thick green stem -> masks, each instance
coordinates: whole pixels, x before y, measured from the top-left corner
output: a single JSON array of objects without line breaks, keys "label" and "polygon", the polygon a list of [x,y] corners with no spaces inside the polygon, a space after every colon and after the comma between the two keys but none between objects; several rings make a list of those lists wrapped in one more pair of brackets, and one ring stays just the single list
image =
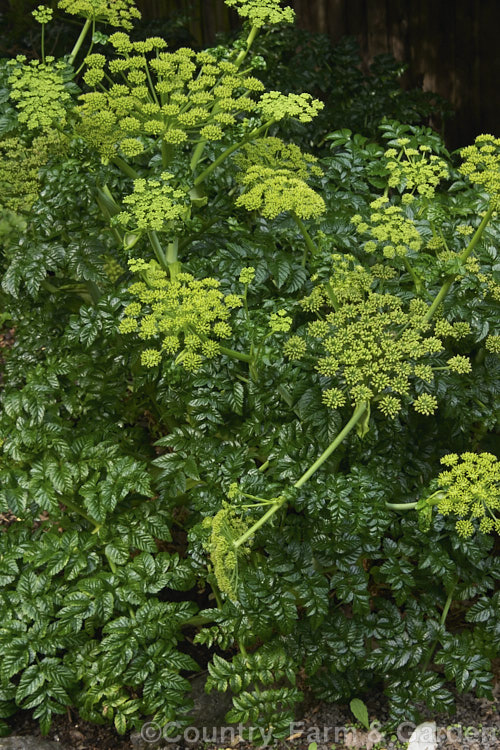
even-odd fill
[{"label": "thick green stem", "polygon": [[235,66],[240,67],[251,48],[253,43],[259,32],[259,27],[253,25],[250,31],[246,40],[246,48],[239,53],[235,61]]},{"label": "thick green stem", "polygon": [[[440,625],[443,626],[444,625],[450,608],[453,600],[453,594],[456,586],[456,582],[452,588],[448,596],[444,606],[440,620]],[[434,652],[438,642],[437,637],[432,644],[430,648],[424,663],[422,667],[422,672],[426,671],[429,665]]]},{"label": "thick green stem", "polygon": [[292,211],[292,216],[296,223],[299,230],[303,236],[306,244],[306,248],[303,255],[301,266],[305,267],[307,258],[308,251],[313,255],[317,254],[317,248],[305,226],[301,219],[297,215],[296,213]]},{"label": "thick green stem", "polygon": [[167,263],[169,264],[178,263],[178,254],[179,242],[178,238],[176,238],[168,244],[166,256]]},{"label": "thick green stem", "polygon": [[115,156],[111,161],[116,166],[127,176],[133,179],[137,179],[140,177],[139,173],[134,170],[128,163],[124,161],[121,157]]},{"label": "thick green stem", "polygon": [[221,353],[233,358],[249,363],[253,361],[252,357],[248,354],[242,353],[232,349],[221,346],[220,351]]},{"label": "thick green stem", "polygon": [[173,156],[174,150],[173,145],[168,143],[162,138],[161,152],[162,156],[162,166],[167,168]]},{"label": "thick green stem", "polygon": [[169,265],[162,247],[157,234],[155,231],[151,230],[147,234],[151,245],[155,253],[157,259],[159,263],[163,270],[168,271]]},{"label": "thick green stem", "polygon": [[384,507],[394,510],[411,510],[417,508],[417,502],[405,503],[392,503],[386,502]]},{"label": "thick green stem", "polygon": [[[293,484],[293,488],[298,489],[304,485],[308,480],[321,466],[354,428],[366,412],[368,405],[366,402],[356,407],[350,420],[327,448],[308,470]],[[235,549],[243,544],[254,535],[256,531],[260,528],[286,503],[287,499],[286,495],[283,495],[272,505],[270,509],[241,536],[234,543]]]},{"label": "thick green stem", "polygon": [[227,149],[194,180],[194,186],[200,185],[211,173],[215,169],[229,156],[247,142],[258,136],[268,128],[275,122],[274,118],[265,123],[261,126],[253,130],[243,139]]},{"label": "thick green stem", "polygon": [[363,402],[356,407],[350,420],[323,453],[316,461],[302,476],[293,486],[299,489],[316,472],[355,427],[361,419],[367,410],[368,406],[368,402]]},{"label": "thick green stem", "polygon": [[42,23],[41,38],[41,53],[42,63],[45,63],[45,23]]},{"label": "thick green stem", "polygon": [[197,165],[203,154],[203,152],[207,143],[207,139],[203,139],[198,143],[195,148],[191,157],[190,164],[190,168],[193,173]]},{"label": "thick green stem", "polygon": [[283,496],[272,505],[271,508],[240,537],[234,542],[234,547],[237,548],[246,542],[249,538],[253,536],[257,530],[267,522],[282,506],[286,501],[286,496]]},{"label": "thick green stem", "polygon": [[82,517],[86,520],[93,525],[95,530],[99,529],[101,525],[90,516],[78,507],[79,506],[67,499],[60,501],[68,508]]},{"label": "thick green stem", "polygon": [[404,258],[404,264],[407,271],[411,277],[414,285],[416,294],[420,295],[422,291],[422,281],[417,275],[410,262],[407,258]]},{"label": "thick green stem", "polygon": [[[463,264],[473,251],[480,240],[485,229],[491,218],[494,211],[493,203],[491,204],[470,242],[466,248],[462,252],[459,256],[459,261]],[[455,280],[454,274],[446,279],[429,309],[424,317],[424,321],[429,322],[433,316],[436,310],[442,302],[448,293]]]},{"label": "thick green stem", "polygon": [[69,56],[68,61],[70,65],[73,65],[75,59],[82,45],[90,27],[92,23],[91,19],[87,19],[73,48]]}]

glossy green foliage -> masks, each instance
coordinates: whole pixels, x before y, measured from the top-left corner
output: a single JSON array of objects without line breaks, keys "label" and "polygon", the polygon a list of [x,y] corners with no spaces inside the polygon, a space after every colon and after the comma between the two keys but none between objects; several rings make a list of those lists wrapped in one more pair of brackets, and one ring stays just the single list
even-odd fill
[{"label": "glossy green foliage", "polygon": [[[259,53],[275,68],[269,41],[284,38],[266,22],[292,19],[275,0],[236,3],[247,22],[241,41],[209,52],[169,54],[158,37],[140,44],[118,31],[109,46],[99,34],[80,83],[51,76],[65,114],[42,134],[26,125],[19,104],[24,61],[0,65],[0,184],[10,186],[0,197],[1,321],[15,327],[15,345],[4,351],[0,404],[0,721],[5,722],[19,708],[32,710],[46,732],[54,715],[73,705],[85,719],[113,722],[120,734],[153,717],[161,726],[190,724],[190,677],[207,665],[207,690],[231,691],[234,701],[226,720],[245,725],[246,734],[284,738],[305,690],[325,700],[348,702],[380,690],[387,698],[392,722],[417,719],[423,702],[434,712],[452,710],[452,688],[489,697],[492,685],[491,663],[498,657],[498,462],[494,456],[498,381],[498,138],[483,136],[461,154],[449,154],[436,132],[387,118],[378,129],[379,114],[426,117],[418,101],[395,97],[400,110],[386,109],[395,79],[390,69],[363,126],[358,112],[322,134],[322,150],[305,154],[294,141],[313,143],[322,103],[260,75]],[[346,46],[344,63],[362,103],[367,84],[354,67],[354,50]],[[68,53],[76,68],[85,57],[83,36]],[[15,158],[27,168],[16,175]]]}]

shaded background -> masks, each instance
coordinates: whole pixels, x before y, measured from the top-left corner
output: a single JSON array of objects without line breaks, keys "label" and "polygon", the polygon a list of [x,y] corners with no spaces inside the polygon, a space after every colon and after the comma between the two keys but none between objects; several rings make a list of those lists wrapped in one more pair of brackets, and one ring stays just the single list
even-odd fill
[{"label": "shaded background", "polygon": [[[440,94],[448,100],[455,115],[446,121],[444,133],[448,146],[453,149],[470,143],[478,133],[484,132],[500,135],[500,99],[498,93],[500,77],[500,0],[376,0],[287,0],[297,13],[297,27],[327,34],[334,44],[346,35],[355,37],[360,47],[363,63],[366,69],[377,54],[388,53],[409,66],[401,81],[405,88],[417,87]],[[156,34],[161,26],[175,30],[178,37],[185,36],[185,42],[205,46],[214,44],[217,32],[237,30],[239,23],[237,15],[225,6],[223,0],[137,0],[137,5],[143,14],[144,26]],[[42,0],[0,0],[3,24],[0,54],[15,54],[21,47],[30,45],[30,11]],[[55,1],[45,0],[45,4],[55,6]]]}]

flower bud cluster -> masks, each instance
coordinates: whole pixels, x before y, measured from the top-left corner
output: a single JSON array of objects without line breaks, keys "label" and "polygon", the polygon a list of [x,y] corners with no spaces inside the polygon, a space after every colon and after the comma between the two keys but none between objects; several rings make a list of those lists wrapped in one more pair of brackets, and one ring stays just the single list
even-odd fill
[{"label": "flower bud cluster", "polygon": [[240,179],[247,189],[236,199],[236,205],[243,207],[250,211],[259,211],[264,217],[272,219],[284,212],[292,212],[301,219],[316,218],[325,212],[326,208],[323,198],[317,193],[301,178],[296,176],[295,172],[286,168],[275,168],[258,165],[254,165],[249,167]]},{"label": "flower bud cluster", "polygon": [[91,54],[86,59],[87,70],[83,78],[90,87],[102,87],[105,80],[117,80],[105,89],[81,95],[81,134],[108,160],[119,151],[129,158],[141,154],[151,139],[159,139],[170,146],[179,146],[188,141],[202,139],[216,142],[224,137],[225,130],[235,124],[238,115],[254,112],[259,105],[251,96],[264,90],[264,85],[254,77],[240,71],[236,64],[226,60],[219,60],[208,51],[196,53],[190,48],[181,48],[172,52],[164,51],[168,44],[158,36],[134,43],[125,32],[117,32],[108,38],[117,56],[108,63],[103,55]]},{"label": "flower bud cluster", "polygon": [[[431,333],[431,324],[424,320],[424,312],[418,304],[405,311],[401,300],[393,295],[368,292],[365,299],[347,302],[334,311],[308,325],[308,335],[319,342],[323,355],[318,358],[316,368],[321,375],[334,381],[331,388],[325,391],[324,402],[336,409],[348,399],[354,405],[373,400],[383,413],[392,417],[401,409],[401,397],[410,397],[414,378],[424,382],[432,382],[432,369],[429,364],[429,358],[443,349],[441,341]],[[438,404],[434,396],[424,393],[413,400],[415,411],[425,414],[432,414]]]},{"label": "flower bud cluster", "polygon": [[136,7],[133,0],[59,0],[58,7],[71,15],[79,15],[89,19],[107,23],[115,27],[122,27],[129,30],[133,28],[133,21],[141,18],[141,14]]},{"label": "flower bud cluster", "polygon": [[332,260],[332,272],[328,284],[316,284],[310,295],[302,299],[300,303],[304,310],[311,312],[316,312],[324,306],[332,303],[336,305],[362,301],[373,285],[373,277],[368,270],[359,264],[355,257],[350,254],[342,254],[336,253],[331,256]]},{"label": "flower bud cluster", "polygon": [[129,209],[120,213],[115,217],[114,221],[128,228],[143,230],[165,231],[172,227],[174,222],[186,218],[189,212],[188,197],[187,192],[181,189],[172,187],[170,180],[174,177],[171,173],[163,172],[159,179],[149,179],[141,178],[134,180],[134,189],[133,193],[124,197],[123,202],[128,205]]},{"label": "flower bud cluster", "polygon": [[32,15],[38,23],[42,24],[47,24],[52,20],[53,16],[53,10],[49,7],[43,5],[39,5],[36,9],[32,11]]},{"label": "flower bud cluster", "polygon": [[44,63],[37,60],[32,60],[27,64],[25,56],[20,55],[7,63],[11,68],[11,73],[8,79],[11,88],[10,97],[18,111],[18,120],[29,130],[39,130],[45,133],[55,125],[60,127],[65,125],[67,117],[67,108],[71,98],[70,94],[66,89],[62,74],[67,65],[63,62],[56,62],[53,57],[47,56]]},{"label": "flower bud cluster", "polygon": [[437,483],[441,492],[435,495],[438,497],[437,508],[441,514],[460,516],[455,526],[459,535],[468,539],[475,531],[474,519],[479,519],[479,530],[484,533],[495,531],[500,534],[500,463],[494,455],[486,452],[478,454],[470,452],[460,454],[450,454],[443,457],[440,462],[449,469],[438,475]]},{"label": "flower bud cluster", "polygon": [[486,339],[485,345],[487,350],[492,353],[500,354],[500,335],[489,335]]},{"label": "flower bud cluster", "polygon": [[370,224],[366,223],[358,213],[351,218],[351,223],[355,224],[358,234],[371,236],[364,246],[365,251],[369,253],[381,252],[385,258],[390,259],[397,257],[406,257],[410,251],[417,252],[423,247],[423,241],[412,218],[406,216],[403,207],[392,204],[386,197],[381,197],[370,203],[373,210],[370,217]]},{"label": "flower bud cluster", "polygon": [[389,149],[384,153],[387,160],[386,166],[389,172],[388,185],[393,188],[397,188],[421,195],[427,198],[432,198],[439,183],[442,179],[446,179],[449,175],[448,167],[445,161],[434,154],[430,153],[431,149],[428,145],[421,144],[416,149],[403,144],[402,148],[399,153],[394,147]]},{"label": "flower bud cluster", "polygon": [[229,338],[233,332],[228,321],[232,310],[242,305],[241,297],[235,294],[225,295],[219,289],[219,282],[212,278],[197,280],[189,273],[179,273],[172,281],[155,261],[147,262],[141,259],[129,260],[131,270],[141,275],[142,280],[131,285],[128,292],[137,299],[126,307],[119,329],[121,333],[135,333],[142,339],[160,342],[159,348],[144,350],[141,362],[149,368],[160,363],[163,354],[177,354],[177,360],[187,371],[194,372],[200,368],[204,358],[212,359],[220,353],[220,340]]},{"label": "flower bud cluster", "polygon": [[464,148],[459,152],[464,161],[459,170],[465,176],[472,182],[482,186],[490,196],[493,204],[496,209],[500,208],[500,139],[488,134],[481,134],[475,140],[475,144]]},{"label": "flower bud cluster", "polygon": [[287,117],[291,117],[297,119],[301,122],[310,122],[324,107],[324,103],[319,100],[315,99],[309,94],[305,93],[297,94],[291,93],[286,95],[276,91],[271,91],[263,94],[260,100],[259,108],[265,119],[272,119],[278,121]]},{"label": "flower bud cluster", "polygon": [[295,16],[294,11],[289,7],[282,7],[279,0],[225,0],[226,5],[235,9],[242,18],[248,19],[253,26],[260,27],[265,24],[288,23],[293,23]]},{"label": "flower bud cluster", "polygon": [[306,181],[312,176],[321,176],[324,172],[317,164],[317,158],[312,155],[304,153],[297,145],[286,143],[278,137],[266,137],[245,145],[233,160],[242,171],[248,170],[251,166],[258,165],[275,169],[282,168],[294,173],[296,177]]}]

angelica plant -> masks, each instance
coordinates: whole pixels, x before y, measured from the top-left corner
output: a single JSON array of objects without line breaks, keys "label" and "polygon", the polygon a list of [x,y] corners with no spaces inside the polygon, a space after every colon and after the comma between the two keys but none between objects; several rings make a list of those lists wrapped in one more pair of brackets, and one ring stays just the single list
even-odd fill
[{"label": "angelica plant", "polygon": [[499,462],[495,456],[486,452],[479,454],[467,452],[460,455],[450,454],[441,457],[441,464],[445,468],[431,484],[432,491],[428,492],[418,501],[414,503],[388,505],[396,510],[406,510],[417,509],[427,525],[433,509],[444,516],[457,516],[455,527],[457,534],[463,538],[470,538],[477,531],[484,534],[492,532],[500,533],[500,521],[498,513],[500,506],[500,475]]},{"label": "angelica plant", "polygon": [[[231,690],[233,705],[227,718],[284,739],[303,687],[323,699],[345,702],[381,687],[393,722],[417,719],[418,705],[448,713],[453,703],[450,685],[491,698],[491,660],[497,658],[500,597],[492,592],[500,573],[493,540],[498,527],[498,462],[493,456],[498,375],[498,139],[488,135],[454,156],[431,130],[386,121],[376,142],[346,129],[330,134],[313,154],[289,140],[318,144],[312,128],[323,104],[307,93],[261,83],[262,59],[253,55],[258,35],[263,52],[276,37],[269,24],[291,22],[294,12],[276,0],[228,0],[245,24],[237,42],[210,50],[173,49],[159,36],[135,42],[130,28],[138,13],[129,0],[61,0],[59,7],[84,24],[65,58],[1,62],[0,231],[3,319],[15,327],[15,345],[3,350],[0,395],[0,649],[0,724],[19,708],[33,711],[46,733],[53,715],[71,708],[92,722],[112,721],[121,734],[151,718],[168,733],[190,725],[191,678],[209,659],[207,689]],[[46,7],[34,11],[43,28],[50,20]],[[112,26],[108,39],[97,32],[99,22]]]}]

